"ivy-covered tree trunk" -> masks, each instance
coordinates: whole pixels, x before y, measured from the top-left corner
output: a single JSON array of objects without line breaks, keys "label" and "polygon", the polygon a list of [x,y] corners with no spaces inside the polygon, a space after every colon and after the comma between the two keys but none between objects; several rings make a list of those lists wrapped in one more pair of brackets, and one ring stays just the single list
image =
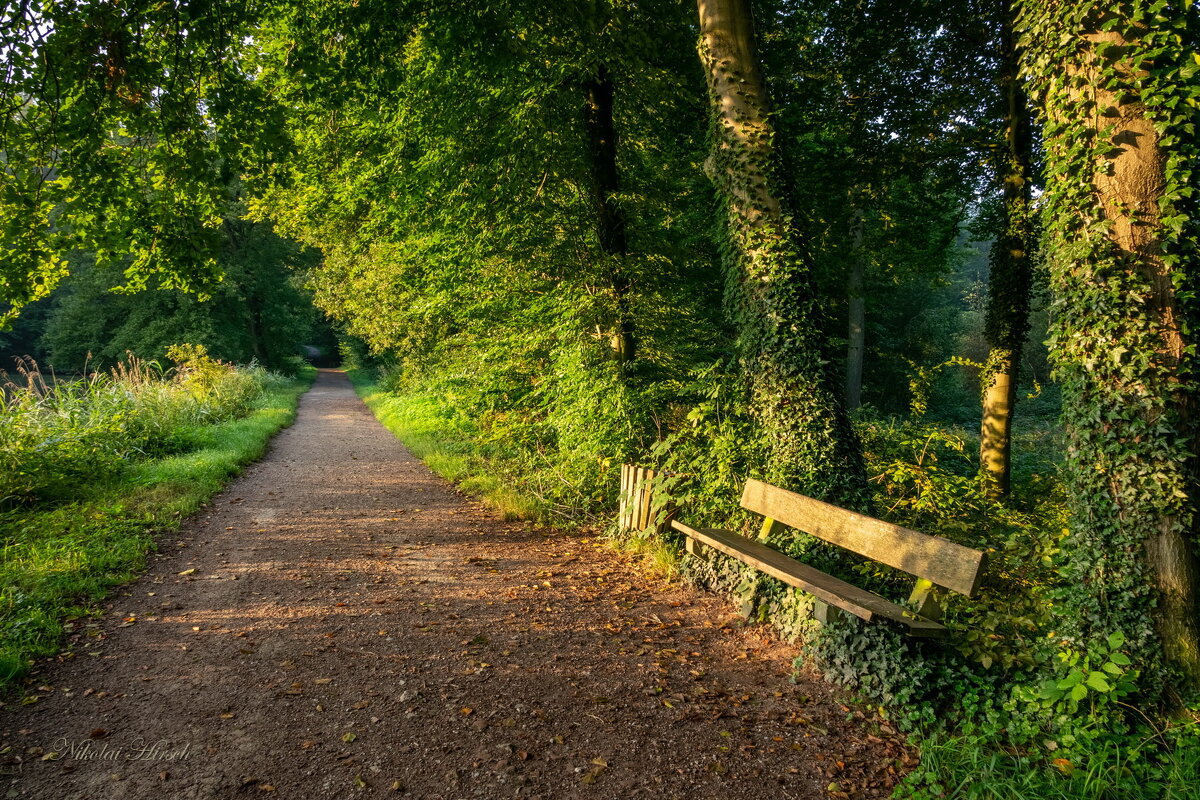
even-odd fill
[{"label": "ivy-covered tree trunk", "polygon": [[838,502],[860,504],[865,486],[861,455],[834,381],[818,323],[820,311],[808,267],[796,245],[795,234],[773,181],[775,157],[766,90],[755,52],[750,0],[697,0],[701,32],[699,51],[708,81],[713,117],[711,151],[705,167],[727,205],[726,271],[729,278],[729,305],[738,327],[738,348],[742,372],[750,392],[750,409],[770,454],[762,472],[770,481]]},{"label": "ivy-covered tree trunk", "polygon": [[1156,634],[1168,661],[1200,684],[1200,622],[1197,615],[1197,498],[1196,356],[1197,206],[1197,139],[1194,128],[1200,88],[1196,79],[1197,19],[1183,4],[1075,3],[1023,0],[1019,18],[1026,40],[1025,73],[1044,115],[1048,260],[1056,299],[1052,349],[1070,439],[1069,466],[1075,509],[1067,549],[1080,607],[1074,616],[1081,636],[1124,629],[1150,669],[1157,660]]},{"label": "ivy-covered tree trunk", "polygon": [[617,162],[617,140],[613,114],[615,87],[607,68],[600,67],[595,78],[585,84],[586,114],[585,120],[592,170],[591,193],[601,254],[609,260],[609,275],[616,313],[611,340],[612,351],[619,362],[626,363],[635,359],[636,349],[633,318],[629,303],[632,286],[622,262],[629,251],[625,217],[613,198],[619,187],[619,174]]},{"label": "ivy-covered tree trunk", "polygon": [[1031,212],[1031,178],[1032,144],[1028,100],[1019,78],[1016,40],[1009,10],[1005,15],[1001,37],[1002,57],[1000,88],[1004,106],[1004,146],[997,166],[1003,193],[1001,229],[991,249],[987,312],[985,330],[989,345],[982,402],[980,462],[988,493],[996,498],[1009,492],[1011,469],[1011,434],[1022,347],[1028,333],[1033,253],[1037,239]]}]

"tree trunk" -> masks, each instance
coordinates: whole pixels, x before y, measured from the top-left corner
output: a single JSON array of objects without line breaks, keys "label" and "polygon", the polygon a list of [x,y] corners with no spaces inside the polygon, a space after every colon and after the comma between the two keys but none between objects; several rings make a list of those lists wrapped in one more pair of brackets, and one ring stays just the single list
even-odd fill
[{"label": "tree trunk", "polygon": [[1028,332],[1033,253],[1036,239],[1031,212],[1031,188],[1032,139],[1028,100],[1019,80],[1017,46],[1010,13],[1006,10],[1002,32],[1002,66],[999,83],[1005,106],[1005,144],[998,171],[1002,181],[1003,199],[1002,228],[992,247],[985,331],[991,348],[983,376],[980,464],[987,493],[995,499],[1009,492],[1011,473],[1011,433],[1022,347]]},{"label": "tree trunk", "polygon": [[713,119],[712,149],[705,167],[726,203],[728,245],[724,248],[730,313],[739,331],[737,346],[741,371],[750,394],[750,412],[769,451],[761,471],[770,481],[845,504],[862,505],[866,494],[861,454],[840,397],[820,323],[820,311],[807,264],[803,260],[781,198],[772,185],[775,157],[766,90],[755,52],[750,0],[697,0],[701,32],[699,51],[708,81]]},{"label": "tree trunk", "polygon": [[[1128,102],[1120,89],[1100,89],[1097,100],[1100,108],[1116,110],[1095,119],[1097,136],[1113,124],[1108,137],[1115,149],[1109,153],[1110,170],[1098,170],[1094,177],[1095,193],[1112,225],[1108,234],[1125,260],[1135,267],[1147,284],[1145,308],[1158,335],[1157,352],[1152,354],[1164,385],[1160,387],[1167,407],[1144,415],[1147,423],[1173,422],[1172,438],[1188,436],[1191,459],[1197,454],[1191,409],[1194,398],[1172,387],[1186,372],[1184,325],[1176,294],[1177,273],[1166,264],[1161,240],[1163,223],[1159,202],[1164,192],[1168,155],[1160,145],[1160,135],[1142,102]],[[1193,541],[1196,523],[1194,507],[1180,515],[1158,512],[1157,526],[1145,541],[1146,555],[1160,594],[1156,622],[1167,657],[1200,683],[1200,618],[1197,614],[1197,595],[1200,588],[1200,567]],[[1086,37],[1094,47],[1103,43],[1127,48],[1131,44],[1119,32],[1093,32]],[[1185,479],[1194,505],[1197,489],[1194,464]],[[1129,523],[1137,524],[1139,515],[1131,513]],[[1144,77],[1129,70],[1126,78]]]},{"label": "tree trunk", "polygon": [[850,267],[847,282],[848,308],[848,322],[845,391],[846,409],[853,411],[861,406],[862,379],[865,348],[865,302],[864,289],[866,262],[863,245],[865,222],[862,209],[855,209],[852,216],[852,249]]},{"label": "tree trunk", "polygon": [[631,362],[636,357],[636,343],[631,310],[629,306],[631,285],[622,262],[629,251],[624,214],[613,199],[619,188],[619,173],[617,165],[617,140],[613,116],[614,84],[607,69],[601,66],[594,79],[585,84],[586,108],[585,120],[592,170],[592,197],[600,249],[610,266],[609,276],[616,312],[611,342],[614,357],[622,363]]},{"label": "tree trunk", "polygon": [[1127,2],[1099,7],[1075,25],[1060,9],[1029,0],[1023,4],[1021,21],[1032,45],[1026,72],[1046,109],[1047,175],[1060,177],[1047,183],[1049,254],[1057,306],[1053,336],[1056,373],[1064,392],[1064,413],[1070,439],[1069,474],[1076,518],[1066,544],[1072,575],[1083,594],[1071,621],[1084,637],[1120,628],[1130,635],[1144,672],[1158,678],[1147,684],[1172,693],[1176,684],[1155,673],[1154,632],[1168,661],[1200,687],[1200,622],[1197,604],[1200,576],[1197,554],[1197,428],[1192,408],[1197,391],[1193,333],[1197,315],[1191,292],[1197,277],[1196,222],[1190,166],[1198,155],[1191,114],[1174,110],[1195,101],[1195,88],[1188,71],[1197,36],[1195,21],[1182,6],[1152,11]]}]

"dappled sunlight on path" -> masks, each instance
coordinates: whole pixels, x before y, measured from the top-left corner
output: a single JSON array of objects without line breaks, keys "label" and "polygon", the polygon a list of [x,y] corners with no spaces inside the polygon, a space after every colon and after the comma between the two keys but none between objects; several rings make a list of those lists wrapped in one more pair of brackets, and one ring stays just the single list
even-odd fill
[{"label": "dappled sunlight on path", "polygon": [[73,658],[41,667],[37,704],[4,710],[0,738],[23,756],[12,778],[16,795],[40,798],[223,798],[237,795],[321,798],[407,794],[419,798],[580,797],[801,798],[885,796],[905,752],[888,730],[852,719],[816,679],[788,683],[791,652],[756,629],[743,628],[720,599],[662,583],[586,537],[504,522],[433,475],[382,428],[354,395],[344,375],[326,370],[303,400],[296,425],[278,436],[267,456],[166,542],[147,574],[112,600],[102,625],[75,638]]}]

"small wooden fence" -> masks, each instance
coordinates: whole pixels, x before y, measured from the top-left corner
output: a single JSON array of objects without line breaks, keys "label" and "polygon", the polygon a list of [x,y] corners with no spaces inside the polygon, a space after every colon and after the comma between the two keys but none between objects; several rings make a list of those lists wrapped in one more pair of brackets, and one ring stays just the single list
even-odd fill
[{"label": "small wooden fence", "polygon": [[658,479],[674,474],[629,464],[624,464],[621,468],[621,485],[618,523],[620,532],[644,531],[652,528],[657,534],[667,530],[675,512],[673,505],[659,498],[656,503],[656,484]]}]

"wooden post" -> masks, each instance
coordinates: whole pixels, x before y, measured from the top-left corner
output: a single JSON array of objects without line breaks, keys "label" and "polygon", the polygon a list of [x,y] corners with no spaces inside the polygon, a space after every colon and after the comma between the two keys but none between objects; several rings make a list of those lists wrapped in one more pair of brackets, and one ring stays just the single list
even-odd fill
[{"label": "wooden post", "polygon": [[625,465],[626,478],[626,482],[624,498],[625,506],[625,513],[622,527],[623,531],[628,531],[632,529],[633,525],[633,518],[635,503],[634,491],[635,479],[635,467],[632,465]]},{"label": "wooden post", "polygon": [[646,485],[647,475],[647,470],[639,466],[636,471],[636,479],[635,494],[636,498],[635,507],[636,511],[634,529],[639,532],[645,528],[646,508],[645,510],[647,491]]}]

